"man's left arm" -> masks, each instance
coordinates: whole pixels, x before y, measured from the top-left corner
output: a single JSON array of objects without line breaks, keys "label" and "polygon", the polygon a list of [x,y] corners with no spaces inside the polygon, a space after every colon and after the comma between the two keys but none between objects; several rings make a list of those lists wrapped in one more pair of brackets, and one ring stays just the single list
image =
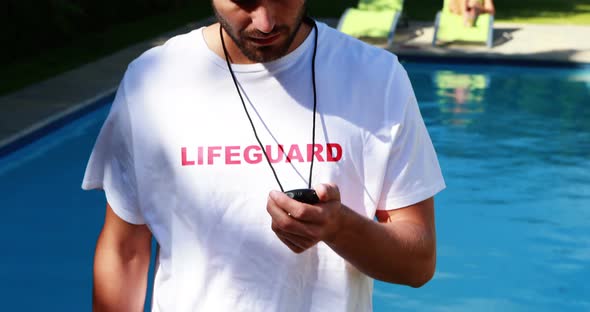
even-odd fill
[{"label": "man's left arm", "polygon": [[340,195],[337,185],[323,184],[315,188],[321,202],[317,205],[308,205],[297,202],[279,192],[272,192],[268,202],[267,209],[273,219],[272,228],[280,239],[292,250],[297,253],[302,252],[322,240],[338,254],[360,271],[373,278],[388,282],[416,287],[420,287],[430,280],[434,274],[436,261],[436,240],[434,216],[434,199],[429,198],[420,202],[400,209],[376,212],[379,223],[357,213],[340,202]]}]

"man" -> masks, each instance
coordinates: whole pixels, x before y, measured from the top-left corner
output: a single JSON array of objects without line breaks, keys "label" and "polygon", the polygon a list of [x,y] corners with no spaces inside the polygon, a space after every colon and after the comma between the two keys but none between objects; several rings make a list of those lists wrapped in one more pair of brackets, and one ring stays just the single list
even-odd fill
[{"label": "man", "polygon": [[[166,44],[146,52],[129,66],[94,148],[83,183],[85,189],[103,188],[108,202],[104,227],[97,242],[94,269],[94,308],[98,311],[141,311],[145,299],[151,236],[157,240],[158,248],[152,305],[152,311],[371,311],[372,278],[418,287],[432,278],[435,266],[435,234],[432,196],[445,187],[437,159],[419,111],[408,77],[394,55],[367,45],[307,18],[304,0],[262,1],[212,0],[218,23],[169,40]],[[319,203],[302,203],[277,190],[306,189],[312,181]]]}]

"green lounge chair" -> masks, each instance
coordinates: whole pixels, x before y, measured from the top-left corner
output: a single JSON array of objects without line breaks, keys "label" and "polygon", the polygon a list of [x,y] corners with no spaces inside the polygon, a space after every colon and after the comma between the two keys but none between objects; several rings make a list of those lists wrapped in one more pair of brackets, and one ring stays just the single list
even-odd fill
[{"label": "green lounge chair", "polygon": [[403,7],[403,0],[360,0],[356,8],[348,8],[341,17],[338,24],[337,29],[354,37],[361,38],[365,37],[372,38],[387,38],[387,47],[391,46],[393,42],[395,30]]},{"label": "green lounge chair", "polygon": [[474,26],[472,27],[465,27],[463,17],[452,13],[449,8],[449,4],[450,0],[444,0],[443,9],[436,14],[435,27],[432,45],[435,46],[438,41],[445,42],[459,41],[468,42],[481,42],[486,44],[488,48],[491,48],[493,44],[493,28],[494,16],[489,14],[482,14],[478,17]]}]

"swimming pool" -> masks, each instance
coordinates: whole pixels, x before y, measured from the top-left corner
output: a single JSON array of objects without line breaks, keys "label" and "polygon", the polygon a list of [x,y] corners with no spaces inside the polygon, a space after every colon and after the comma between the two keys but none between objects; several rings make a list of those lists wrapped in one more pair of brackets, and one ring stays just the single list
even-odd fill
[{"label": "swimming pool", "polygon": [[[447,65],[407,62],[406,66],[420,102],[420,107],[438,154],[448,187],[437,198],[438,263],[435,278],[420,290],[375,282],[374,311],[590,311],[590,288],[586,282],[590,277],[590,68],[574,69],[504,66]],[[3,215],[0,225],[0,243],[3,248],[0,260],[0,295],[5,310],[32,311],[90,311],[93,248],[104,215],[104,200],[101,192],[84,192],[79,187],[90,151],[109,107],[104,107],[79,119],[0,160],[0,205]]]}]

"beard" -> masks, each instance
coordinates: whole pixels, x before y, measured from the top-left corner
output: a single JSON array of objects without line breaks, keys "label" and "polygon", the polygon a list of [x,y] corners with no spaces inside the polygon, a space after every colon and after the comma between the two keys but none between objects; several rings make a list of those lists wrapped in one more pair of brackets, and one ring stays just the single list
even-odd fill
[{"label": "beard", "polygon": [[[297,14],[293,25],[276,25],[273,29],[271,33],[264,33],[255,29],[252,30],[244,29],[236,31],[224,17],[213,7],[213,10],[218,21],[229,36],[245,57],[253,62],[260,63],[269,62],[280,58],[288,53],[289,49],[295,38],[306,15],[306,6],[305,3]],[[274,36],[272,35],[278,35],[280,36],[274,44],[265,46],[256,45],[250,38]]]}]

